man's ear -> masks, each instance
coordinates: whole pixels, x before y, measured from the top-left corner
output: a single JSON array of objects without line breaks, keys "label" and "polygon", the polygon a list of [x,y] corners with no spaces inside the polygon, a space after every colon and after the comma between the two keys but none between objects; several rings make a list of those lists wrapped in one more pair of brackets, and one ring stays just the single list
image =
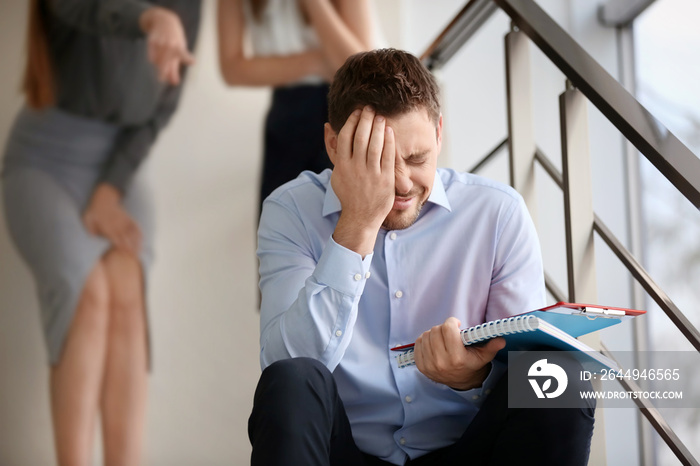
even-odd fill
[{"label": "man's ear", "polygon": [[335,166],[336,162],[336,158],[338,143],[338,135],[332,128],[329,122],[324,124],[324,139],[327,153],[330,159],[331,163]]}]

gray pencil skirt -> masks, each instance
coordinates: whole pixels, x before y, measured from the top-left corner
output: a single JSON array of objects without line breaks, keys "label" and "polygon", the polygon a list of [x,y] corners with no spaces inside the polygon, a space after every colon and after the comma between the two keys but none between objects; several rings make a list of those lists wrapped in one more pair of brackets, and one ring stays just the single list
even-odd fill
[{"label": "gray pencil skirt", "polygon": [[[86,279],[98,260],[111,246],[105,238],[89,234],[82,223],[81,215],[89,200],[93,190],[110,157],[112,148],[119,131],[117,126],[77,116],[53,108],[42,111],[25,109],[20,112],[10,133],[5,151],[2,178],[5,217],[11,237],[20,254],[31,270],[35,280],[43,328],[51,365],[58,362]],[[153,219],[152,197],[143,177],[137,174],[123,200],[125,208],[138,224],[143,234],[143,248],[139,257],[146,278],[152,258]]]}]

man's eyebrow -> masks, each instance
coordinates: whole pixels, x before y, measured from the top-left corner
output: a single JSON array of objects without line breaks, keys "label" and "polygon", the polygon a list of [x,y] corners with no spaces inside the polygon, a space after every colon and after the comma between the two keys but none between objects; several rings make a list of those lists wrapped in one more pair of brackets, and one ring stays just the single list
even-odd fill
[{"label": "man's eyebrow", "polygon": [[429,149],[425,149],[415,152],[414,152],[405,157],[404,160],[408,161],[412,161],[418,159],[426,157],[429,153],[430,151]]}]

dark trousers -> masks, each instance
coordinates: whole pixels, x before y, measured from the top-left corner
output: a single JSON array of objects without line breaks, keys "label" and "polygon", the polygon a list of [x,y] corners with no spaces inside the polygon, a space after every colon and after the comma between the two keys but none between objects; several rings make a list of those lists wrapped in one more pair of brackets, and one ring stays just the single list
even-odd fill
[{"label": "dark trousers", "polygon": [[328,119],[327,84],[278,87],[273,91],[271,106],[265,122],[264,145],[264,152],[260,198],[260,203],[279,186],[295,178],[305,169],[318,173],[332,166],[325,149],[324,134],[324,124]]},{"label": "dark trousers", "polygon": [[[249,435],[253,448],[251,464],[255,466],[296,465],[351,465],[368,466],[389,464],[377,458],[362,453],[355,444],[348,419],[332,375],[325,366],[315,360],[307,358],[296,358],[276,362],[264,370],[255,394],[253,411],[249,420]],[[406,463],[412,465],[503,465],[526,464],[566,466],[587,464],[594,421],[594,405],[584,409],[572,408],[508,409],[508,387],[506,374],[497,384],[458,442]]]}]

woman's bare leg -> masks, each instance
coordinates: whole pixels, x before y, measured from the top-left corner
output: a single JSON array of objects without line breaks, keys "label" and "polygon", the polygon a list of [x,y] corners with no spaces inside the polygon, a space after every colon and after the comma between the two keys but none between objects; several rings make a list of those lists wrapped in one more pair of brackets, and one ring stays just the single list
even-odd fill
[{"label": "woman's bare leg", "polygon": [[147,392],[147,374],[148,356],[143,281],[141,265],[137,258],[125,252],[112,250],[103,258],[109,285],[110,301],[107,350],[101,404],[105,466],[134,466],[140,464],[142,455]]},{"label": "woman's bare leg", "polygon": [[90,464],[103,374],[107,338],[109,297],[106,271],[102,263],[98,262],[87,279],[70,327],[59,363],[50,369],[50,392],[53,427],[58,465],[63,466],[85,466]]}]

